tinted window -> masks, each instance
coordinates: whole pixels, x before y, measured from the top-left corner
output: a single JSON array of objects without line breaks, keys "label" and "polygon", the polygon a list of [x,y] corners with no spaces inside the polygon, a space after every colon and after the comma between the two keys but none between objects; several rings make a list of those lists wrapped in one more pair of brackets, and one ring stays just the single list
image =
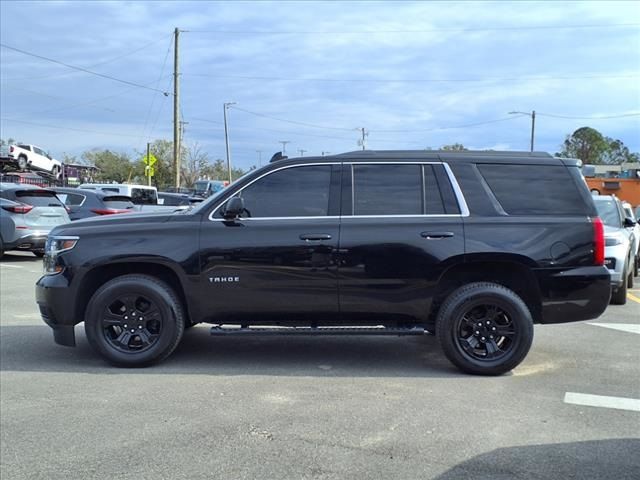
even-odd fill
[{"label": "tinted window", "polygon": [[283,169],[267,175],[244,189],[240,194],[244,201],[246,212],[244,216],[259,217],[326,216],[328,211],[331,170],[331,166],[327,165],[320,166],[305,166]]},{"label": "tinted window", "polygon": [[602,220],[605,225],[611,226],[617,228],[621,228],[622,224],[619,211],[617,206],[613,199],[596,199],[595,203],[598,215]]},{"label": "tinted window", "polygon": [[162,205],[173,206],[182,206],[190,204],[189,199],[186,197],[174,196],[170,195],[166,195],[158,194],[158,203],[160,204],[162,200]]},{"label": "tinted window", "polygon": [[37,207],[45,206],[60,207],[65,208],[62,203],[52,191],[45,191],[32,190],[28,191],[20,191],[16,192],[17,201]]},{"label": "tinted window", "polygon": [[423,213],[422,173],[422,165],[354,165],[354,215],[419,215]]},{"label": "tinted window", "polygon": [[132,188],[131,193],[131,198],[133,203],[138,205],[143,204],[157,204],[157,196],[155,191],[151,189]]},{"label": "tinted window", "polygon": [[424,165],[425,183],[425,196],[426,214],[444,214],[445,210],[443,201],[433,169],[433,165]]},{"label": "tinted window", "polygon": [[477,167],[500,204],[506,213],[512,215],[588,215],[590,211],[589,206],[583,200],[572,177],[564,166],[538,165],[512,165],[478,164]]}]

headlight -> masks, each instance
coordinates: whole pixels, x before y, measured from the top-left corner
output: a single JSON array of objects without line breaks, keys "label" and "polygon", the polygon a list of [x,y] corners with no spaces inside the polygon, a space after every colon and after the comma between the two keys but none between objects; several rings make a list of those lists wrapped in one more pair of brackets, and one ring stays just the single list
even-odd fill
[{"label": "headlight", "polygon": [[45,255],[43,261],[44,275],[52,275],[62,272],[63,268],[59,263],[59,255],[64,252],[73,249],[76,245],[80,237],[72,236],[50,236],[47,240],[45,247]]}]

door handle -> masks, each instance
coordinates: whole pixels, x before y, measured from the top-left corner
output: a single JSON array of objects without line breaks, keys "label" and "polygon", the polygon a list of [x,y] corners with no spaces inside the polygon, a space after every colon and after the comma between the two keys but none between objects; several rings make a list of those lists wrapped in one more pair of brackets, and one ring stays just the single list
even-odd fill
[{"label": "door handle", "polygon": [[302,234],[298,237],[302,240],[307,241],[316,241],[329,240],[332,238],[330,234],[317,234],[313,233],[315,234]]},{"label": "door handle", "polygon": [[424,231],[426,232],[421,232],[421,237],[428,239],[437,239],[450,238],[454,236],[454,232],[430,232]]}]

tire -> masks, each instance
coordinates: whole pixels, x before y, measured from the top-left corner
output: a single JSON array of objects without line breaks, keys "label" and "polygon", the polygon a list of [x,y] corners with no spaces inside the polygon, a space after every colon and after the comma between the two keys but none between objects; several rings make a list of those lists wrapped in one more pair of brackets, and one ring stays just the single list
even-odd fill
[{"label": "tire", "polygon": [[635,260],[630,264],[631,268],[628,275],[627,282],[627,287],[629,288],[633,288],[634,286],[634,276],[635,264]]},{"label": "tire", "polygon": [[633,275],[634,277],[638,277],[640,268],[640,257],[636,257],[635,261],[634,262]]},{"label": "tire", "polygon": [[28,164],[27,157],[23,155],[22,155],[18,157],[18,165],[20,169],[21,170],[25,170],[28,168]]},{"label": "tire", "polygon": [[[501,285],[485,282],[466,284],[452,292],[441,306],[436,322],[436,333],[439,342],[447,358],[463,372],[480,375],[500,375],[510,371],[522,362],[530,349],[533,339],[533,319],[527,306],[521,298],[511,290]],[[493,334],[497,337],[489,340]]]},{"label": "tire", "polygon": [[621,286],[614,292],[612,292],[611,300],[611,304],[618,305],[622,305],[626,304],[627,300],[627,289],[628,283],[626,271],[625,271],[622,277],[624,279]]},{"label": "tire", "polygon": [[2,238],[0,236],[0,258],[2,258],[4,254],[4,246]]},{"label": "tire", "polygon": [[44,251],[32,251],[32,252],[35,256],[39,258],[43,258],[44,256]]},{"label": "tire", "polygon": [[53,167],[51,173],[53,177],[57,180],[59,180],[61,176],[61,169],[57,165]]},{"label": "tire", "polygon": [[[184,331],[185,319],[184,311],[180,300],[172,288],[165,283],[153,277],[145,275],[125,275],[111,280],[98,289],[92,297],[87,307],[85,318],[85,331],[90,345],[108,362],[119,367],[145,367],[164,360],[174,351],[181,339]],[[150,316],[145,320],[143,316]]]}]

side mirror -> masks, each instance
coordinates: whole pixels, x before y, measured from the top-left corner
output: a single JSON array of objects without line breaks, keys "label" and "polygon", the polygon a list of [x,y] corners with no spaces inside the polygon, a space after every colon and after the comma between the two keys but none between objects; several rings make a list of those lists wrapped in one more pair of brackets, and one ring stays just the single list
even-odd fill
[{"label": "side mirror", "polygon": [[629,227],[633,228],[636,224],[636,223],[633,219],[629,217],[625,217],[624,222],[624,227],[630,228]]},{"label": "side mirror", "polygon": [[235,219],[241,215],[244,210],[244,200],[240,197],[232,197],[227,203],[224,213],[224,218],[228,220]]}]

